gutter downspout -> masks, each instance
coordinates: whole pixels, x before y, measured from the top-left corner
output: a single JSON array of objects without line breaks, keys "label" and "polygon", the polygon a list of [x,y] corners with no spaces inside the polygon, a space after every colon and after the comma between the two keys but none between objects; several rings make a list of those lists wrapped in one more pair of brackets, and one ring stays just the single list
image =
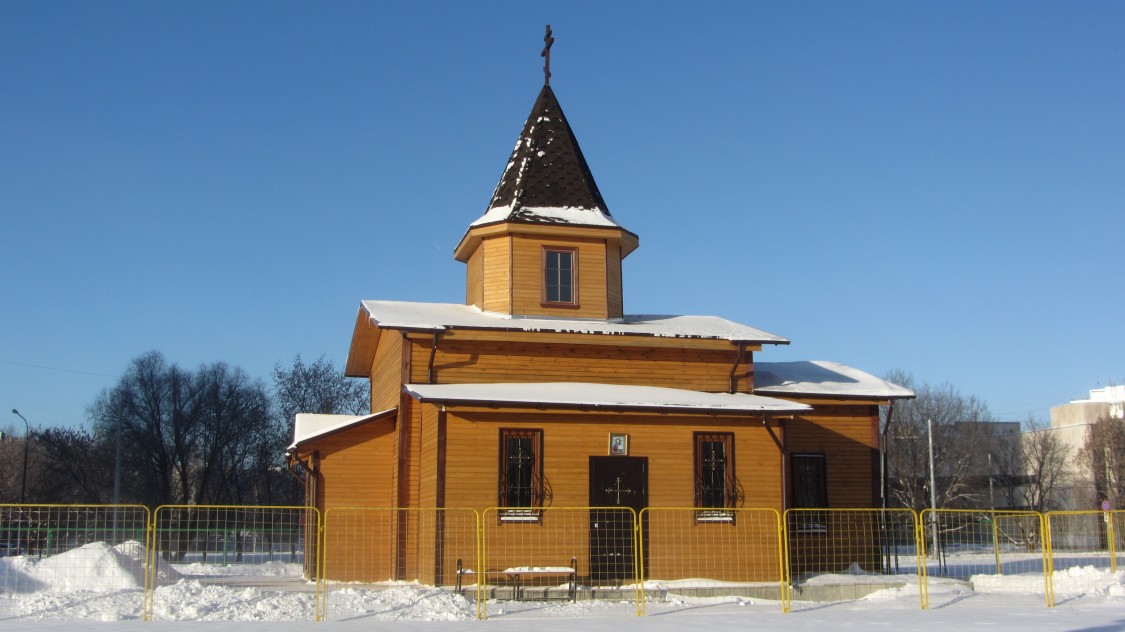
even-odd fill
[{"label": "gutter downspout", "polygon": [[435,377],[434,364],[439,341],[445,330],[444,329],[434,331],[432,343],[427,369],[427,384],[435,384]]},{"label": "gutter downspout", "polygon": [[[769,433],[775,444],[779,449],[779,455],[781,463],[781,499],[782,513],[786,509],[788,504],[787,487],[788,478],[787,465],[787,452],[786,441],[779,439],[772,428],[768,425],[769,417],[763,414],[762,421],[763,425]],[[779,426],[783,426],[783,419],[779,419]]]},{"label": "gutter downspout", "polygon": [[[881,529],[886,530],[886,510],[888,506],[888,489],[889,485],[888,466],[888,445],[887,438],[892,424],[895,400],[889,400],[887,412],[887,419],[882,431],[880,439],[880,466],[881,506],[883,510],[880,522]],[[892,552],[889,546],[884,549],[883,557],[884,569],[890,570],[892,563]],[[893,561],[896,569],[898,565],[897,552],[895,552]],[[883,533],[883,541],[887,543],[887,539]]]},{"label": "gutter downspout", "polygon": [[737,343],[738,351],[735,361],[730,371],[729,380],[729,393],[732,394],[736,393],[736,380],[735,373],[744,356],[746,343],[741,341]]},{"label": "gutter downspout", "polygon": [[881,508],[886,509],[888,505],[888,488],[889,484],[888,469],[888,444],[887,439],[893,420],[894,404],[894,400],[890,400],[887,413],[887,420],[882,432],[880,447],[881,456],[880,454],[881,498]]}]

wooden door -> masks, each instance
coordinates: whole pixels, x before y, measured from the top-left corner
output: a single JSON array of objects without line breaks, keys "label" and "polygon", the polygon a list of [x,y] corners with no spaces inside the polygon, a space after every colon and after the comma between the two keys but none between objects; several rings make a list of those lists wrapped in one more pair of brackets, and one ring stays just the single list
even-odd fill
[{"label": "wooden door", "polygon": [[[592,581],[612,582],[631,581],[635,578],[633,514],[627,511],[602,509],[590,511],[590,577]],[[647,505],[647,457],[608,456],[604,457],[591,457],[589,474],[590,486],[589,502],[591,507],[614,508],[632,508],[638,515]]]}]

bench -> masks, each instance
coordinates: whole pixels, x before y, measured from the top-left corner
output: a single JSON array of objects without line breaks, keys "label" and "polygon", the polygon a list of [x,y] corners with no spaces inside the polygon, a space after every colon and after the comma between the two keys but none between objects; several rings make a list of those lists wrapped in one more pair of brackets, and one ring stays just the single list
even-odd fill
[{"label": "bench", "polygon": [[[501,570],[490,570],[484,572],[485,585],[496,585],[488,581],[489,577],[503,578],[505,586],[511,587],[511,600],[519,600],[525,597],[528,579],[557,577],[566,579],[567,585],[567,600],[576,602],[577,592],[577,557],[572,557],[569,566],[548,567],[526,566],[511,567]],[[460,593],[462,589],[462,578],[466,575],[476,574],[473,570],[464,568],[460,558],[457,563],[456,580],[455,590]],[[539,599],[547,599],[547,586]]]}]

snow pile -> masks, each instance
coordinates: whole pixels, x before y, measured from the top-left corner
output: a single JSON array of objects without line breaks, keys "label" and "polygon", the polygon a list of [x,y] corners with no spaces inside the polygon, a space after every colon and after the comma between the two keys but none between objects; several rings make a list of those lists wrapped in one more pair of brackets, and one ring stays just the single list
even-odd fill
[{"label": "snow pile", "polygon": [[801,583],[808,586],[831,585],[877,584],[898,583],[907,581],[913,578],[916,582],[916,575],[890,575],[865,570],[857,563],[853,562],[846,570],[838,573],[824,573],[807,578]]},{"label": "snow pile", "polygon": [[349,588],[330,590],[326,599],[329,619],[358,618],[381,620],[454,621],[476,619],[475,607],[460,595],[438,588],[396,586],[382,590]]},{"label": "snow pile", "polygon": [[176,569],[185,576],[248,576],[271,577],[303,577],[303,566],[299,563],[286,563],[275,561],[256,564],[230,564],[195,562],[177,565]]},{"label": "snow pile", "polygon": [[[0,620],[117,621],[143,617],[145,550],[140,543],[130,542],[114,547],[97,541],[51,557],[24,556],[0,559]],[[316,614],[316,585],[300,577],[300,564],[270,562],[227,565],[197,562],[171,566],[161,560],[152,613],[157,621],[238,621],[247,622],[314,621]],[[371,585],[329,583],[325,603],[329,620],[443,622],[475,620],[475,605],[460,595],[441,588],[401,582]],[[741,607],[779,608],[776,582],[731,583],[700,578],[675,580],[647,580],[644,585],[653,614],[702,608]],[[919,588],[917,575],[889,576],[868,572],[855,565],[841,572],[812,577],[801,583],[803,587],[863,586],[874,591],[865,596],[841,597],[843,601],[886,609],[888,604],[917,608]],[[598,601],[564,602],[489,602],[489,615],[547,618],[632,616],[635,612],[630,587],[623,587],[617,596],[606,595]],[[930,576],[927,589],[933,605],[940,594],[951,604],[973,595],[1001,594],[1006,603],[1017,595],[1043,595],[1043,575],[1037,574],[974,574],[969,582]],[[1125,596],[1125,573],[1085,566],[1056,571],[1052,577],[1057,598],[1119,604]],[[795,602],[795,611],[820,602]],[[562,566],[548,570],[570,571]]]},{"label": "snow pile", "polygon": [[[131,540],[113,548],[104,542],[92,542],[56,555],[43,558],[27,555],[4,559],[0,564],[0,587],[7,592],[23,593],[45,590],[65,591],[70,590],[108,591],[126,589],[143,589],[145,584],[144,569],[145,552],[142,544]],[[162,563],[157,574],[163,579],[173,581],[179,578],[179,573]]]},{"label": "snow pile", "polygon": [[160,587],[155,592],[153,602],[153,620],[228,621],[266,621],[315,620],[315,594],[308,592],[272,592],[253,587],[236,588],[203,584],[197,580],[183,580],[173,585]]},{"label": "snow pile", "polygon": [[[1092,596],[1125,597],[1125,571],[1112,572],[1107,569],[1101,569],[1089,566],[1073,567],[1054,572],[1052,576],[1053,587],[1056,598],[1067,597]],[[1040,572],[1014,576],[992,575],[974,575],[970,580],[975,591],[979,592],[1013,594],[1040,593],[1044,592],[1044,577]]]}]

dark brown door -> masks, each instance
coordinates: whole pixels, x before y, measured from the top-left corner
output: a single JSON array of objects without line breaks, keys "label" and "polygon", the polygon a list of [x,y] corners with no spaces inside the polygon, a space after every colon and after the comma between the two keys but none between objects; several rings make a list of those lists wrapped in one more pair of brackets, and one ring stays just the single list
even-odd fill
[{"label": "dark brown door", "polygon": [[621,508],[592,510],[590,518],[590,576],[593,581],[613,582],[632,581],[634,577],[633,514],[624,508],[631,508],[638,514],[647,506],[647,457],[608,456],[604,457],[590,457],[590,507]]}]

